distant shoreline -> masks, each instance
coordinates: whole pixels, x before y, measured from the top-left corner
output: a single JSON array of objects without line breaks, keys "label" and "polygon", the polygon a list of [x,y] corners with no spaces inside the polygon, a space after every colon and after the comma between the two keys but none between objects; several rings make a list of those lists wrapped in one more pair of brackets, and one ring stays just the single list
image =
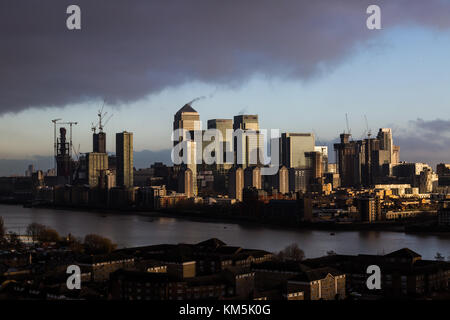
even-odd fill
[{"label": "distant shoreline", "polygon": [[[411,234],[422,234],[431,235],[450,236],[450,230],[432,230],[432,228],[425,226],[417,226],[409,227],[405,221],[382,222],[370,223],[346,223],[324,222],[305,222],[294,226],[286,222],[280,221],[265,221],[250,217],[227,216],[227,214],[222,213],[215,215],[193,210],[187,210],[165,209],[149,211],[145,210],[113,209],[95,208],[72,206],[39,205],[30,207],[36,209],[42,208],[45,209],[62,210],[79,211],[114,214],[132,214],[151,217],[162,217],[183,219],[200,222],[225,223],[244,225],[264,226],[276,229],[293,230],[306,230],[331,231],[329,232],[338,231],[342,232],[349,231],[380,231],[397,232]],[[21,205],[26,208],[23,204],[13,203],[0,203],[6,205]]]}]

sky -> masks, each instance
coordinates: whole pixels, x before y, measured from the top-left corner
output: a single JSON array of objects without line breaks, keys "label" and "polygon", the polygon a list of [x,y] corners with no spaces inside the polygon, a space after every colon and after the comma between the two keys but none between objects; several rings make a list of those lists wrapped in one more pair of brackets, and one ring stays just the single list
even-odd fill
[{"label": "sky", "polygon": [[[401,146],[401,161],[437,163],[450,161],[450,0],[405,0],[389,1],[341,0],[300,1],[248,0],[234,1],[204,0],[162,1],[76,0],[81,9],[81,30],[66,30],[66,7],[74,1],[56,0],[2,0],[0,6],[0,175],[21,174],[30,162],[45,170],[51,165],[53,134],[52,119],[59,118],[80,123],[74,128],[74,146],[82,152],[92,151],[91,124],[97,122],[97,111],[106,100],[104,111],[113,116],[106,126],[108,152],[115,152],[115,133],[125,130],[133,132],[137,167],[147,167],[153,162],[169,160],[173,116],[183,105],[197,97],[205,97],[192,105],[200,114],[204,128],[208,119],[229,118],[242,113],[259,115],[260,127],[290,132],[313,132],[316,136],[316,145],[331,145],[346,127],[346,113],[354,140],[364,137],[368,128],[375,134],[381,126],[393,128],[394,143]],[[381,30],[368,30],[366,9],[370,3],[381,7]]]}]

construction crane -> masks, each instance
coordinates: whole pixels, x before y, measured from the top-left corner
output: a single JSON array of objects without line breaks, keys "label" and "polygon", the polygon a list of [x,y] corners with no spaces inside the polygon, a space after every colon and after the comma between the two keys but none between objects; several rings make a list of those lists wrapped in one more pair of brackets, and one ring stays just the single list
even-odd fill
[{"label": "construction crane", "polygon": [[[102,121],[101,117],[99,123],[99,128],[100,132],[103,132],[103,129],[112,117],[114,115],[112,114],[103,122],[105,123],[100,122]],[[106,118],[107,112],[102,116]]]},{"label": "construction crane", "polygon": [[79,143],[77,151],[73,146],[73,151],[77,159],[78,160],[79,160],[80,150],[81,145]]},{"label": "construction crane", "polygon": [[54,159],[54,168],[56,171],[56,164],[57,146],[56,134],[57,126],[57,122],[63,119],[59,118],[57,118],[50,121],[53,123],[54,127]]},{"label": "construction crane", "polygon": [[103,132],[103,129],[112,117],[114,115],[112,114],[105,120],[104,120],[106,117],[108,113],[108,112],[103,113],[105,103],[104,101],[102,107],[97,113],[99,120],[98,122],[95,126],[93,122],[91,125],[91,129],[94,133],[95,135],[97,128],[98,128],[100,132]]}]

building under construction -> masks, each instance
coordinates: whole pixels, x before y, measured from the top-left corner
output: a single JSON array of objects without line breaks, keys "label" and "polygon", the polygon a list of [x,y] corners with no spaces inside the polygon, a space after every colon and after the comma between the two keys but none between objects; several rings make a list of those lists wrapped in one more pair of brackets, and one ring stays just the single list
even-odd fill
[{"label": "building under construction", "polygon": [[57,139],[57,151],[56,156],[57,172],[57,176],[63,178],[65,184],[71,184],[72,170],[72,161],[70,149],[70,141],[67,141],[66,134],[66,129],[62,126],[59,131],[61,135]]},{"label": "building under construction", "polygon": [[344,133],[340,135],[340,143],[334,144],[338,169],[341,180],[341,185],[345,187],[370,187],[377,183],[377,178],[390,175],[392,165],[397,163],[399,158],[398,153],[399,148],[393,145],[392,140],[392,134],[390,129],[381,128],[376,138],[370,138],[370,133],[366,139],[354,141],[350,139],[352,134],[348,133]]}]

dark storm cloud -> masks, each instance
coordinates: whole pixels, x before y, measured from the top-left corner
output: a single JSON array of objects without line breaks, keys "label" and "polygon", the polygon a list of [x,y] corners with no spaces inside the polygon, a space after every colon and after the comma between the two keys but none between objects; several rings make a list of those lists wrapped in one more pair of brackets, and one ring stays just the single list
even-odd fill
[{"label": "dark storm cloud", "polygon": [[444,162],[446,163],[450,163],[450,154],[448,147],[450,144],[450,120],[437,119],[433,120],[424,120],[420,118],[409,122],[409,126],[400,130],[394,137],[395,143],[401,147],[401,160],[413,162],[424,162],[434,165]]},{"label": "dark storm cloud", "polygon": [[[105,99],[110,103],[133,101],[166,88],[196,80],[216,84],[237,85],[255,73],[286,78],[306,79],[319,73],[326,72],[349,55],[356,44],[362,44],[380,32],[366,30],[366,9],[369,4],[379,4],[382,8],[383,28],[410,23],[445,29],[449,26],[450,2],[438,0],[401,0],[391,1],[359,0],[325,0],[319,1],[279,0],[135,0],[131,1],[119,0],[2,0],[0,4],[0,113],[15,112],[31,107],[60,106],[92,99]],[[66,26],[66,9],[69,4],[78,4],[82,11],[82,31],[67,31]]]},{"label": "dark storm cloud", "polygon": [[450,132],[450,120],[437,119],[428,121],[426,121],[420,118],[416,119],[418,120],[411,121],[411,124],[415,126],[415,127],[426,131],[440,135]]}]

